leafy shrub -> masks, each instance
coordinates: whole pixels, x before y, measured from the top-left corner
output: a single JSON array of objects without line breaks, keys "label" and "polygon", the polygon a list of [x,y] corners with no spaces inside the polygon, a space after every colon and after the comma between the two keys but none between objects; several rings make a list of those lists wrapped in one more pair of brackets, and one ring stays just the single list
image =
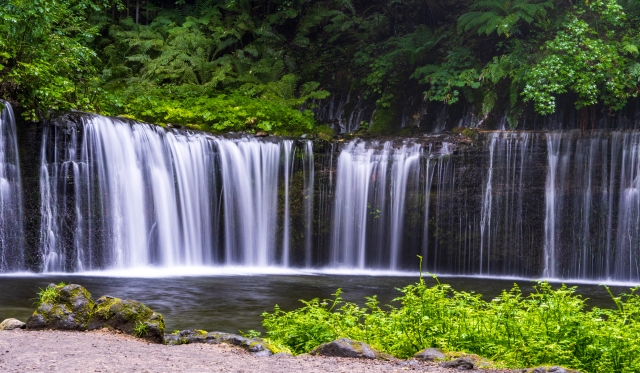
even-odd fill
[{"label": "leafy shrub", "polygon": [[319,344],[344,337],[363,341],[382,351],[406,359],[425,347],[433,347],[476,354],[494,360],[507,367],[520,368],[543,365],[561,365],[587,372],[637,372],[640,368],[640,297],[633,290],[628,294],[613,298],[619,308],[611,310],[594,309],[586,311],[584,299],[575,293],[576,288],[564,286],[554,290],[548,282],[538,282],[532,295],[524,296],[517,285],[489,301],[483,300],[480,294],[454,291],[449,285],[438,283],[428,287],[422,278],[418,283],[398,289],[403,295],[393,300],[401,305],[381,307],[375,296],[367,298],[365,308],[342,300],[340,289],[335,293],[333,299],[304,301],[304,307],[287,313],[276,306],[273,313],[263,313],[263,324],[270,340],[289,347],[296,354],[307,352]]}]

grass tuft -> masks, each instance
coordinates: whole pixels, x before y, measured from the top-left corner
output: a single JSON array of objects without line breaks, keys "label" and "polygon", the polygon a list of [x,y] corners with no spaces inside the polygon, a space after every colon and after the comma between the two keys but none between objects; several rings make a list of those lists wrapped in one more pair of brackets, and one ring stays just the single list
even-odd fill
[{"label": "grass tuft", "polygon": [[135,337],[142,338],[146,336],[147,336],[148,332],[146,323],[140,321],[136,321],[136,322],[133,329],[133,334]]}]

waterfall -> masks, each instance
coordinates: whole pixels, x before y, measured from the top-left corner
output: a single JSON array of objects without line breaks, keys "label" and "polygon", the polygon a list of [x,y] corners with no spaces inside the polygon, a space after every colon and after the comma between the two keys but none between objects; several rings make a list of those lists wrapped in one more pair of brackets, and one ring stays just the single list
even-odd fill
[{"label": "waterfall", "polygon": [[153,264],[163,266],[212,264],[211,248],[214,244],[214,231],[210,226],[215,220],[214,200],[210,181],[214,165],[211,140],[204,136],[176,134],[148,125],[129,123],[102,117],[93,116],[85,119],[81,128],[72,128],[70,132],[53,127],[46,128],[43,134],[41,177],[41,251],[44,271],[77,271],[104,268],[127,268]]},{"label": "waterfall", "polygon": [[293,141],[289,140],[283,140],[282,146],[284,169],[283,181],[284,185],[284,207],[283,230],[283,245],[282,264],[286,267],[288,267],[290,262],[290,242],[291,238],[290,195],[290,181],[292,176],[293,166],[292,162],[295,155],[295,149],[293,146]]},{"label": "waterfall", "polygon": [[407,179],[419,169],[422,148],[417,144],[404,144],[395,148],[391,142],[367,144],[359,141],[353,141],[341,152],[338,160],[331,248],[333,266],[343,266],[359,268],[373,267],[396,270],[400,268],[402,253],[402,234],[404,226],[405,201],[407,189]]},{"label": "waterfall", "polygon": [[20,164],[18,151],[16,123],[12,107],[8,102],[0,100],[0,144],[0,272],[6,272],[24,269],[24,248],[22,186],[20,172]]},{"label": "waterfall", "polygon": [[305,267],[312,267],[313,231],[313,211],[315,188],[314,190],[315,172],[313,150],[313,143],[310,141],[306,141],[304,152],[304,167],[303,171],[305,176],[304,183],[304,199],[305,221]]},{"label": "waterfall", "polygon": [[[43,127],[40,160],[40,268],[44,271],[84,271],[110,268],[215,266],[220,265],[256,267],[347,268],[366,270],[405,270],[417,268],[417,255],[422,255],[425,270],[441,274],[534,277],[569,279],[640,281],[640,132],[620,131],[484,132],[474,145],[449,141],[450,134],[434,134],[421,138],[387,141],[358,139],[346,142],[325,142],[306,139],[258,138],[238,135],[222,136],[184,130],[173,130],[125,120],[80,114],[73,122]],[[20,252],[5,244],[9,233],[20,239],[19,229],[2,229],[2,271],[13,270],[21,266]],[[2,224],[22,221],[5,215],[20,211],[19,193],[2,194]],[[17,167],[4,146],[3,175],[9,175]],[[9,109],[3,112],[2,125],[11,122]],[[6,209],[9,199],[19,207]]]},{"label": "waterfall", "polygon": [[597,131],[581,133],[573,131],[547,133],[548,160],[546,198],[544,276],[566,278],[635,281],[640,279],[640,202],[639,198],[640,184],[640,136],[638,132],[615,131],[611,132]]}]

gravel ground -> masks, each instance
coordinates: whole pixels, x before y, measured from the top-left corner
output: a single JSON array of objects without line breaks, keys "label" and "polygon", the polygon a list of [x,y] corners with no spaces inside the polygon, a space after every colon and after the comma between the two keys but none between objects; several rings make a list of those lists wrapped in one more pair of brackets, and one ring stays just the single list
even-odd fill
[{"label": "gravel ground", "polygon": [[[219,345],[196,344],[176,346],[168,346],[148,343],[126,335],[100,332],[28,331],[22,330],[0,331],[0,372],[166,372],[257,372],[272,373],[307,372],[311,373],[340,372],[348,373],[355,372],[401,372],[408,371],[438,373],[456,373],[456,369],[443,368],[435,364],[419,363],[415,361],[390,362],[355,359],[304,356],[296,357],[280,356],[256,357],[241,349],[223,344]],[[475,370],[470,372],[492,373],[488,370]]]}]

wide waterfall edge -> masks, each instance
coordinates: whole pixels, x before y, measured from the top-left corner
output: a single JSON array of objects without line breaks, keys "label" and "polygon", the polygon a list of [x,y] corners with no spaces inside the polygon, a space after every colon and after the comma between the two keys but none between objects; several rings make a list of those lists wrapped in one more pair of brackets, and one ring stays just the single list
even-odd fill
[{"label": "wide waterfall edge", "polygon": [[[373,269],[345,268],[288,268],[280,266],[256,267],[234,266],[199,266],[197,267],[179,267],[173,268],[145,267],[116,270],[118,269],[77,272],[32,272],[24,271],[18,272],[0,273],[0,279],[21,278],[54,278],[58,279],[75,278],[118,278],[145,279],[186,278],[194,277],[205,278],[257,276],[280,277],[313,276],[352,277],[389,277],[406,278],[408,283],[419,280],[420,271],[396,271]],[[549,278],[533,278],[513,276],[463,275],[440,273],[422,272],[422,276],[427,279],[434,276],[446,283],[446,279],[470,279],[493,280],[504,282],[536,283],[545,282],[558,285],[562,284],[571,286],[588,285],[596,285],[626,287],[632,288],[640,286],[640,282],[632,282],[602,279],[596,280]],[[504,285],[506,289],[510,285]]]},{"label": "wide waterfall edge", "polygon": [[[590,280],[586,280],[590,283],[599,283],[603,281],[597,279],[592,281]],[[129,120],[124,120],[124,118],[114,118],[120,121],[127,121]],[[474,277],[474,275],[464,275],[461,277]],[[522,279],[528,280],[532,279],[529,277],[522,277]],[[564,278],[560,280],[558,281],[569,281],[569,278],[565,279]],[[504,132],[502,131],[485,131],[488,132]],[[370,139],[363,139],[363,141],[367,141]],[[140,123],[142,124],[146,124],[150,125],[152,124],[144,123]],[[81,271],[77,273],[86,273]],[[517,131],[516,132],[520,133],[523,131]],[[521,278],[519,277],[513,277],[514,279],[517,278]],[[495,276],[497,277],[501,277],[505,278],[502,276]],[[374,270],[373,270],[374,273],[378,271]],[[571,132],[569,131],[562,131],[565,132]],[[444,274],[440,276],[446,276]],[[605,131],[608,132],[612,132],[610,131]],[[191,130],[187,130],[185,131],[189,131]],[[194,267],[190,267],[188,268],[192,268]],[[166,271],[166,267],[164,270]],[[367,269],[367,271],[371,271],[369,270]],[[109,271],[108,268],[107,271]],[[623,282],[626,283],[628,282]]]}]

